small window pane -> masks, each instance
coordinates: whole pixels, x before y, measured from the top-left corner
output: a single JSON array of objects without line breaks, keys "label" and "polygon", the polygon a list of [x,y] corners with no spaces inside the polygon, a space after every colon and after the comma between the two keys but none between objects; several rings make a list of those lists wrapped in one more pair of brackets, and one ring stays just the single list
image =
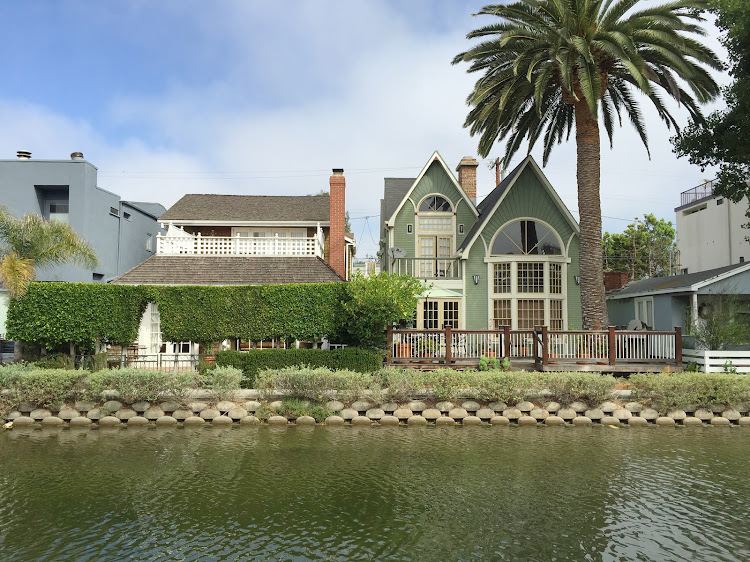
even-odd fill
[{"label": "small window pane", "polygon": [[554,331],[563,331],[563,301],[559,300],[550,300],[550,329]]},{"label": "small window pane", "polygon": [[518,330],[533,330],[536,326],[540,326],[544,324],[544,300],[528,300],[522,299],[517,301],[518,317]]},{"label": "small window pane", "polygon": [[450,212],[452,208],[449,202],[445,198],[438,196],[430,196],[423,200],[418,211],[423,212]]},{"label": "small window pane", "polygon": [[550,287],[549,289],[551,294],[562,294],[562,265],[560,264],[551,263],[549,266],[550,268]]},{"label": "small window pane", "polygon": [[423,308],[423,329],[438,329],[438,301],[424,301]]},{"label": "small window pane", "polygon": [[452,219],[449,217],[419,217],[419,225],[421,230],[440,230],[438,231],[452,230]]},{"label": "small window pane", "polygon": [[494,293],[507,293],[511,292],[511,263],[500,263],[498,264],[494,264]]},{"label": "small window pane", "polygon": [[516,254],[533,255],[561,255],[562,251],[556,235],[553,231],[541,223],[535,221],[519,220],[508,225],[499,232],[492,247],[492,255],[512,255]]},{"label": "small window pane", "polygon": [[443,320],[443,327],[450,326],[454,329],[458,329],[459,325],[459,301],[444,301]]},{"label": "small window pane", "polygon": [[517,289],[519,293],[544,293],[544,264],[537,262],[518,262],[517,267],[518,276],[517,283]]},{"label": "small window pane", "polygon": [[493,313],[494,326],[496,330],[501,329],[505,326],[511,326],[511,301],[506,299],[493,301],[493,307],[494,315]]}]

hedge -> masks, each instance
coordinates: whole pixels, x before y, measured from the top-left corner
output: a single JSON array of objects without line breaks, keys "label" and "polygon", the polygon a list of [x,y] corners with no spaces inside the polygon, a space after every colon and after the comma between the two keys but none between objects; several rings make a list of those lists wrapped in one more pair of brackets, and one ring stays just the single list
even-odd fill
[{"label": "hedge", "polygon": [[251,350],[246,352],[230,351],[221,351],[216,354],[216,364],[222,366],[232,366],[242,370],[246,378],[243,386],[250,387],[254,384],[256,374],[260,371],[266,369],[279,369],[302,365],[313,368],[326,367],[332,370],[347,370],[365,373],[373,372],[382,368],[384,356],[380,353],[360,348],[349,347],[341,349],[332,350],[310,349],[281,349]]},{"label": "hedge", "polygon": [[9,338],[35,343],[53,349],[71,342],[91,350],[97,340],[118,345],[130,345],[137,337],[141,318],[148,302],[157,302],[160,311],[162,336],[165,341],[185,341],[208,342],[239,338],[255,341],[279,338],[313,340],[340,331],[342,323],[341,302],[347,298],[345,283],[218,287],[210,286],[166,287],[156,286],[134,286],[82,283],[30,283],[28,292],[20,299],[11,299],[6,326]]}]

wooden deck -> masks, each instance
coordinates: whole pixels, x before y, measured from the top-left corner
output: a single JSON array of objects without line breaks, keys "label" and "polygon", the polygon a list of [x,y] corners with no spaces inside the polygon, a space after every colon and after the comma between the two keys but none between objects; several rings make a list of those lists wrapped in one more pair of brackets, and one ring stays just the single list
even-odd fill
[{"label": "wooden deck", "polygon": [[479,331],[457,330],[447,327],[443,330],[388,330],[388,365],[424,370],[442,368],[477,368],[481,357],[510,357],[511,370],[574,371],[613,373],[659,372],[668,367],[672,370],[682,370],[682,337],[680,327],[671,332],[641,331],[618,331],[612,327],[604,331],[550,331],[545,327],[539,327],[532,331],[493,330]]}]

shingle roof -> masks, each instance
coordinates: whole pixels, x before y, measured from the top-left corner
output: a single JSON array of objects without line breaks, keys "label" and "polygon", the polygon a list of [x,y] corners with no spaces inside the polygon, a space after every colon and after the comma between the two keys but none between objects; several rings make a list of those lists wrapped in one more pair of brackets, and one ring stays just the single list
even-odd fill
[{"label": "shingle roof", "polygon": [[607,296],[617,297],[621,297],[648,292],[660,291],[671,292],[679,292],[689,290],[692,285],[703,282],[720,275],[743,267],[747,268],[748,263],[741,263],[719,268],[693,273],[680,275],[660,277],[655,277],[631,282],[619,289],[612,290],[607,292]]},{"label": "shingle roof", "polygon": [[328,195],[305,196],[261,196],[239,195],[189,194],[184,196],[161,216],[159,220],[207,220],[230,221],[309,221],[320,222],[329,221],[330,199]]},{"label": "shingle roof", "polygon": [[144,285],[252,285],[298,283],[318,283],[339,282],[343,280],[330,266],[317,257],[233,256],[174,256],[154,255],[111,282],[115,284]]},{"label": "shingle roof", "polygon": [[490,218],[492,209],[512,183],[517,175],[526,163],[526,158],[520,163],[476,206],[480,216],[469,231],[457,251],[464,251],[477,232],[481,231],[487,221]]},{"label": "shingle roof", "polygon": [[397,209],[404,198],[415,181],[415,178],[385,178],[383,205],[382,205],[384,216],[380,218],[382,222],[387,222]]}]

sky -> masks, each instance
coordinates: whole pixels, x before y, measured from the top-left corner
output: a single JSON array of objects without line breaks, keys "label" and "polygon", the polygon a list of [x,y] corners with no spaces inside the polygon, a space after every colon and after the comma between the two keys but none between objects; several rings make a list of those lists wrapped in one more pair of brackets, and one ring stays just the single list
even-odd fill
[{"label": "sky", "polygon": [[[379,205],[385,177],[415,177],[436,149],[453,170],[463,156],[477,156],[477,142],[463,126],[468,109],[466,99],[476,79],[463,65],[451,66],[453,56],[472,46],[465,34],[492,21],[490,16],[471,17],[484,2],[456,0],[288,0],[283,3],[251,0],[127,0],[0,2],[0,48],[5,54],[0,93],[0,158],[14,158],[17,150],[30,150],[33,158],[58,159],[80,150],[98,169],[98,184],[128,200],[159,202],[168,208],[186,193],[273,195],[305,195],[327,190],[331,168],[345,168],[347,204],[360,258],[376,255],[379,232]],[[651,159],[629,124],[614,132],[614,150],[602,139],[601,190],[604,231],[621,232],[635,218],[649,212],[673,222],[680,193],[713,176],[713,170],[702,170],[673,155],[669,137],[673,135],[643,101]],[[556,147],[544,172],[577,219],[574,141]],[[477,188],[479,201],[494,188],[495,175],[488,162],[503,154],[504,145],[499,145],[478,168]],[[706,43],[724,58],[716,29],[708,22]],[[687,111],[676,107],[679,122],[687,123]],[[525,147],[515,156],[512,167],[526,155]],[[540,145],[531,154],[541,163]],[[726,75],[716,74],[717,82],[728,83]]]}]

